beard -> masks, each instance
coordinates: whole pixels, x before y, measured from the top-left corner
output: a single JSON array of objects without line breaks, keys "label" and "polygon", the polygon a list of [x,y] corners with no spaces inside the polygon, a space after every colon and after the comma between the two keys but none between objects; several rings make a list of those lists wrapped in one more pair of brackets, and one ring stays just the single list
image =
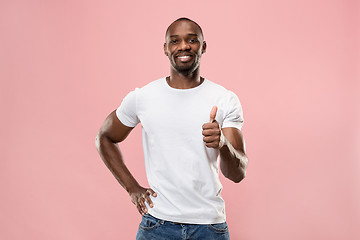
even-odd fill
[{"label": "beard", "polygon": [[188,75],[195,71],[199,66],[200,64],[200,59],[197,59],[190,64],[178,65],[175,60],[172,60],[170,59],[171,64],[174,69],[179,73],[183,75]]}]

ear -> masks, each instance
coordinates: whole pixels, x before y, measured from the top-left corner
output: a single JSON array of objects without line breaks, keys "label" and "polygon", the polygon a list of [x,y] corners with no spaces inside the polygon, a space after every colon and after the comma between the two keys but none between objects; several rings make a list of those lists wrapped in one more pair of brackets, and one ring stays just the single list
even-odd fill
[{"label": "ear", "polygon": [[168,44],[164,43],[164,52],[166,56],[168,56],[167,45]]},{"label": "ear", "polygon": [[206,52],[207,45],[205,41],[203,41],[202,52],[202,54]]}]

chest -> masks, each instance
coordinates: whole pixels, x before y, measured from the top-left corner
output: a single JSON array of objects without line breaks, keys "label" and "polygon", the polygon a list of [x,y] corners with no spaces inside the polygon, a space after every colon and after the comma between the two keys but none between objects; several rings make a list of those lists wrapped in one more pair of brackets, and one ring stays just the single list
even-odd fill
[{"label": "chest", "polygon": [[[211,108],[215,105],[219,106],[221,103],[214,98],[192,95],[182,95],[170,96],[166,95],[155,95],[141,100],[138,104],[138,115],[144,129],[147,133],[154,134],[158,132],[185,136],[201,135],[203,124],[209,122]],[[215,119],[221,124],[222,124],[224,117],[224,111],[220,106]]]}]

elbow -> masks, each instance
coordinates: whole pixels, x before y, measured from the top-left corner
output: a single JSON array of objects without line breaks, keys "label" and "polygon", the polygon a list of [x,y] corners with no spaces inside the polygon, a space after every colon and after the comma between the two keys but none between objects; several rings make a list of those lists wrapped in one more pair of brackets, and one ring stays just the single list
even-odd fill
[{"label": "elbow", "polygon": [[100,143],[99,138],[100,140],[99,134],[100,133],[98,133],[95,138],[95,146],[98,151],[99,151]]},{"label": "elbow", "polygon": [[248,160],[245,154],[245,158],[241,158],[243,159],[240,161],[241,166],[240,164],[238,171],[239,170],[234,179],[232,179],[233,182],[238,183],[240,182],[245,178],[246,174],[246,169],[248,164]]},{"label": "elbow", "polygon": [[224,164],[220,164],[221,170],[224,176],[225,177],[235,183],[239,183],[240,182],[245,178],[246,174],[246,165],[244,166],[240,166],[234,167],[230,169],[225,165]]},{"label": "elbow", "polygon": [[99,151],[100,151],[101,144],[101,140],[103,137],[101,133],[101,131],[99,131],[96,136],[95,139],[95,146],[98,152]]},{"label": "elbow", "polygon": [[240,172],[241,173],[232,178],[230,178],[234,183],[238,183],[242,181],[245,177],[246,176],[246,172],[247,171],[243,170]]}]

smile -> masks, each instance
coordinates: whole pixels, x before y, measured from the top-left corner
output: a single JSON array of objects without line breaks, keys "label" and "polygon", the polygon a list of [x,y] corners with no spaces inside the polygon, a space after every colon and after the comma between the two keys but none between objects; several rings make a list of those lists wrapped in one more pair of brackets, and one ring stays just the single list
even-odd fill
[{"label": "smile", "polygon": [[184,62],[188,61],[193,57],[191,56],[185,55],[187,56],[180,56],[176,57],[181,60],[180,61]]}]

